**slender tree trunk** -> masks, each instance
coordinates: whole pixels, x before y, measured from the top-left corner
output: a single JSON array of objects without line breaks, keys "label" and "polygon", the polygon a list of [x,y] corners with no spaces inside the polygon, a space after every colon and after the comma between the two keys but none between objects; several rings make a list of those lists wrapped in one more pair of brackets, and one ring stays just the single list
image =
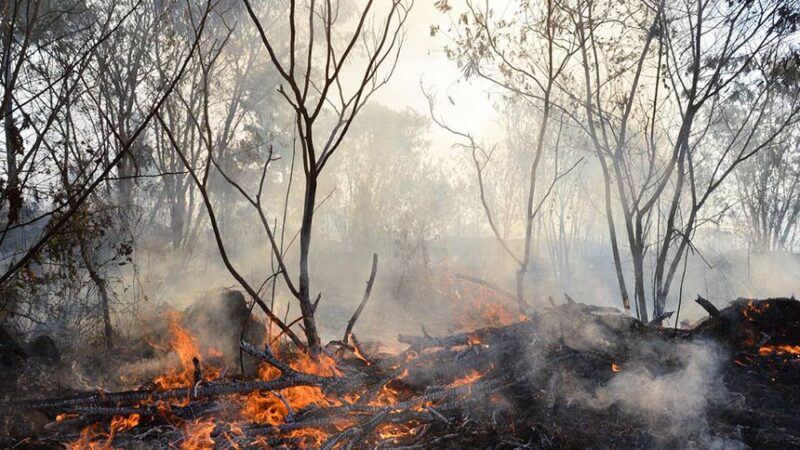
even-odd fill
[{"label": "slender tree trunk", "polygon": [[8,223],[12,224],[18,221],[20,212],[22,208],[22,195],[19,177],[19,170],[17,162],[17,155],[23,153],[23,142],[19,130],[14,122],[12,99],[13,86],[7,84],[12,82],[10,44],[7,44],[3,57],[3,79],[6,84],[2,102],[2,115],[4,123],[6,162],[7,167],[6,196],[9,205],[8,214]]},{"label": "slender tree trunk", "polygon": [[307,175],[304,207],[300,233],[300,269],[298,290],[300,295],[299,299],[309,350],[312,355],[318,353],[321,343],[317,330],[314,317],[315,313],[310,291],[309,260],[309,256],[317,187],[317,174],[313,167]]},{"label": "slender tree trunk", "polygon": [[[179,180],[168,180],[166,184],[166,190],[169,197],[170,219],[170,228],[172,245],[174,250],[181,250],[184,240],[186,201],[184,193],[177,186]],[[175,177],[179,177],[177,174]]]},{"label": "slender tree trunk", "polygon": [[104,338],[107,349],[111,350],[113,347],[113,332],[110,315],[110,304],[106,280],[101,276],[94,263],[87,244],[83,238],[79,238],[80,253],[91,279],[95,284],[98,290],[98,294],[103,318],[104,330]]},{"label": "slender tree trunk", "polygon": [[646,324],[648,322],[648,318],[645,283],[644,266],[644,253],[642,247],[638,244],[633,248],[631,249],[634,271],[634,277],[635,297],[637,304],[639,319]]},{"label": "slender tree trunk", "polygon": [[600,151],[597,149],[603,175],[606,219],[608,228],[616,276],[624,309],[626,314],[630,314],[631,309],[629,296],[623,270],[615,224],[613,217],[612,196],[610,182],[610,174],[606,163]]}]

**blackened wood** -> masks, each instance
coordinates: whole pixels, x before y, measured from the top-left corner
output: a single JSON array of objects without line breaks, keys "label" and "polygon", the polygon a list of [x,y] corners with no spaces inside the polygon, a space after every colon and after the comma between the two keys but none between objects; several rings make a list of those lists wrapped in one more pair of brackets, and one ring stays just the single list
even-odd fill
[{"label": "blackened wood", "polygon": [[696,302],[708,312],[710,316],[715,317],[719,316],[720,312],[712,303],[701,296],[697,296]]},{"label": "blackened wood", "polygon": [[358,319],[369,299],[377,271],[378,257],[377,253],[374,253],[373,255],[370,275],[366,287],[364,295],[361,302],[348,322],[347,325],[343,340],[343,343],[350,344],[350,339],[353,327]]}]

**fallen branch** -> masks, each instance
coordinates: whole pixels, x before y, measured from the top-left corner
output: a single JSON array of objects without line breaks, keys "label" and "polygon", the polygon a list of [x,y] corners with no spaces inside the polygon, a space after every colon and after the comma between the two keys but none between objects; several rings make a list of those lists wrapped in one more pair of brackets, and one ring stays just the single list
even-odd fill
[{"label": "fallen branch", "polygon": [[721,312],[709,301],[701,296],[698,295],[697,299],[695,301],[708,312],[711,317],[717,317]]},{"label": "fallen branch", "polygon": [[216,384],[185,387],[162,390],[149,390],[127,391],[113,393],[101,392],[89,394],[82,394],[71,397],[39,400],[27,400],[11,401],[0,403],[0,412],[13,413],[15,409],[49,409],[66,410],[80,406],[126,404],[136,403],[144,401],[161,401],[177,399],[186,399],[191,400],[209,398],[234,394],[245,394],[257,391],[263,391],[280,390],[292,387],[303,386],[321,386],[325,384],[325,378],[311,375],[304,375],[300,377],[281,377],[275,380],[239,382],[226,384]]}]

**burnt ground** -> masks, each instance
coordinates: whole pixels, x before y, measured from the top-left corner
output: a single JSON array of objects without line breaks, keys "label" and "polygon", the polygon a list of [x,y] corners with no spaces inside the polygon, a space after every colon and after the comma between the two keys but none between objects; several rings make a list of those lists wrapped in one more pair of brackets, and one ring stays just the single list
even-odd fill
[{"label": "burnt ground", "polygon": [[[371,355],[372,364],[366,367],[361,360],[341,353],[340,363],[347,373],[366,373],[350,386],[346,380],[329,389],[319,382],[329,397],[352,391],[365,398],[371,387],[389,381],[397,395],[392,406],[370,407],[355,412],[345,407],[302,408],[292,414],[294,429],[314,429],[323,433],[323,438],[288,437],[286,429],[245,425],[240,438],[232,439],[225,415],[216,416],[208,443],[193,448],[384,448],[499,449],[618,448],[777,449],[800,448],[800,303],[793,299],[737,300],[721,311],[710,309],[710,317],[691,331],[650,327],[606,309],[575,303],[554,306],[517,323],[448,336],[400,336],[410,349],[398,355]],[[110,417],[98,417],[98,405],[111,405],[109,399],[88,402],[75,426],[55,421],[56,414],[77,411],[61,405],[27,402],[22,398],[64,397],[77,391],[67,391],[55,380],[65,375],[64,361],[49,366],[30,360],[15,374],[16,384],[4,384],[2,446],[18,448],[63,448],[64,443],[75,442],[81,427],[93,423],[107,426]],[[171,419],[155,417],[117,434],[111,441],[99,441],[98,448],[179,448],[187,443]],[[230,408],[230,400],[200,395],[192,403],[201,412]],[[242,380],[208,381],[210,391],[217,385],[236,386]],[[465,385],[453,382],[473,373],[480,375]],[[119,353],[130,365],[141,355]],[[101,364],[108,370],[120,361],[104,360]],[[394,379],[384,376],[406,370]],[[112,405],[130,405],[121,401]]]},{"label": "burnt ground", "polygon": [[[617,405],[599,409],[577,404],[554,402],[547,392],[540,392],[533,402],[527,393],[512,397],[513,408],[488,416],[477,411],[462,416],[452,425],[433,424],[427,434],[430,438],[403,448],[482,449],[686,449],[785,449],[800,448],[800,385],[800,361],[795,357],[775,363],[770,362],[744,367],[737,365],[732,357],[719,375],[715,388],[726,393],[723,401],[709,406],[699,430],[689,426],[682,435],[680,430],[670,430],[673,424],[626,411]],[[608,369],[599,361],[576,370],[597,386],[601,386],[611,378],[597,373]],[[541,408],[549,403],[553,404],[551,408]],[[528,385],[529,390],[537,387]]]},{"label": "burnt ground", "polygon": [[[612,449],[618,448],[779,449],[800,448],[800,352],[798,328],[800,324],[800,303],[792,299],[749,300],[739,299],[692,330],[647,329],[634,321],[612,319],[614,334],[606,344],[598,343],[609,336],[608,331],[596,333],[597,319],[593,316],[588,327],[580,320],[565,333],[569,336],[551,350],[564,358],[544,369],[535,377],[509,391],[487,412],[475,408],[451,425],[433,424],[427,434],[433,438],[421,439],[416,448],[470,448],[493,449],[537,448]],[[629,369],[644,375],[631,379],[631,385],[640,382],[641,389],[627,384],[612,400],[597,401],[600,393]],[[711,350],[697,354],[701,369],[696,375],[703,381],[682,374],[688,364],[682,347],[694,345]],[[698,410],[692,399],[699,387],[705,397]],[[562,315],[559,320],[576,320],[572,312],[568,318]],[[642,396],[643,405],[629,397]],[[549,318],[541,321],[558,322]]]}]

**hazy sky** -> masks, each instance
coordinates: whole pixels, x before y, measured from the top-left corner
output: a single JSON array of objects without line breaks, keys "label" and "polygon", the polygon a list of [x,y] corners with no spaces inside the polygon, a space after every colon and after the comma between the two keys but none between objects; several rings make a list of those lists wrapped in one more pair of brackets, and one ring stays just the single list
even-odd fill
[{"label": "hazy sky", "polygon": [[[395,109],[410,107],[429,117],[427,101],[420,90],[420,80],[429,89],[437,94],[437,116],[442,118],[450,125],[460,130],[482,135],[491,135],[493,124],[489,123],[494,116],[491,99],[487,98],[488,85],[475,80],[465,81],[455,63],[447,58],[443,49],[449,42],[447,29],[451,26],[450,16],[435,9],[433,0],[417,0],[408,20],[406,41],[397,68],[391,81],[376,95],[375,100],[386,104]],[[439,130],[433,125],[431,132],[432,147],[435,153],[448,151],[455,139],[447,133]],[[440,31],[434,38],[430,34],[431,24],[440,25]],[[491,3],[499,5],[509,5],[511,0],[503,0]],[[455,105],[450,104],[449,98],[453,100]]]}]

